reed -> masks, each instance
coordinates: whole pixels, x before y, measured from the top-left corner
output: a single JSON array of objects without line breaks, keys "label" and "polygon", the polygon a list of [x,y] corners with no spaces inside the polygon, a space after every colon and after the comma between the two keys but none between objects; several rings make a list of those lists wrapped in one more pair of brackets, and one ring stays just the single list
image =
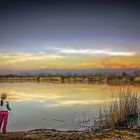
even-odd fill
[{"label": "reed", "polygon": [[99,129],[115,128],[119,129],[126,128],[131,128],[138,127],[138,123],[139,109],[140,104],[139,102],[139,98],[138,94],[134,91],[133,91],[128,87],[128,88],[119,90],[119,94],[116,95],[118,96],[114,96],[112,101],[108,102],[105,102],[99,105],[98,110],[98,118],[96,118],[94,126],[101,128]]},{"label": "reed", "polygon": [[[85,117],[81,120],[79,120],[77,124],[80,124],[80,128],[82,128],[82,126],[87,126],[86,130],[87,129],[89,129],[93,131],[98,128],[99,130],[110,129],[119,129],[134,128],[138,128],[138,122],[139,110],[140,105],[139,98],[138,94],[134,91],[132,91],[129,87],[127,88],[119,89],[117,96],[113,95],[113,99],[112,97],[109,102],[107,101],[105,101],[99,105],[98,106],[98,110],[95,117],[94,115],[91,119],[85,120],[86,117]],[[85,114],[88,116],[89,116],[89,114]],[[87,122],[88,122],[87,125],[86,122]],[[90,122],[92,122],[92,123],[88,123]],[[90,113],[92,113],[91,111]],[[84,123],[82,123],[83,121]],[[91,124],[93,125],[90,125]]]}]

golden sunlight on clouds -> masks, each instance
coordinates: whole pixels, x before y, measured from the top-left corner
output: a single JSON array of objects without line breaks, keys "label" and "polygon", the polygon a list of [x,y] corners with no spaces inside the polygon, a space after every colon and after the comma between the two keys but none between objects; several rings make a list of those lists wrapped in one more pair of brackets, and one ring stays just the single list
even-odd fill
[{"label": "golden sunlight on clouds", "polygon": [[102,62],[103,67],[118,68],[139,68],[140,66],[140,60],[139,62],[140,58],[140,55],[136,56],[131,57],[133,56],[127,57],[129,56],[125,57],[109,57],[105,59],[104,58],[103,64]]},{"label": "golden sunlight on clouds", "polygon": [[132,52],[126,51],[113,51],[109,49],[100,50],[82,49],[78,50],[74,49],[56,49],[55,52],[51,53],[40,52],[36,53],[32,53],[14,52],[1,52],[0,55],[0,68],[3,69],[10,69],[17,70],[32,69],[51,68],[56,68],[75,69],[96,68],[139,68],[140,66],[140,56],[138,53],[131,51]]},{"label": "golden sunlight on clouds", "polygon": [[47,54],[42,54],[39,52],[38,54],[28,53],[9,53],[5,52],[7,53],[0,53],[1,58],[0,56],[0,58],[4,60],[7,60],[7,62],[12,63],[21,62],[31,60],[45,60],[43,59],[52,60],[59,59],[63,58],[63,56],[54,54],[49,54],[45,55]]}]

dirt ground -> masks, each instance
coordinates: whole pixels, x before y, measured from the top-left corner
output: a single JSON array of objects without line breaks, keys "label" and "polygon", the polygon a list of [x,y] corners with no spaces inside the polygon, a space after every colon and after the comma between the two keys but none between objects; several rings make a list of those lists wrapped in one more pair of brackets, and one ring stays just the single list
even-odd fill
[{"label": "dirt ground", "polygon": [[89,133],[82,131],[84,132],[72,131],[61,131],[45,129],[39,129],[37,130],[33,130],[25,132],[9,132],[6,134],[0,134],[0,140],[140,140],[140,130],[120,130],[122,131],[116,130],[105,130],[101,132],[91,133],[93,134],[87,134]]}]

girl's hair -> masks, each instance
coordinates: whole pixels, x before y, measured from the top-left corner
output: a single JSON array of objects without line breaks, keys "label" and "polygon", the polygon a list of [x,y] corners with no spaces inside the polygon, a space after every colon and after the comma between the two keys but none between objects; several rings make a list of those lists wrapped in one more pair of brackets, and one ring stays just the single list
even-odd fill
[{"label": "girl's hair", "polygon": [[6,94],[2,94],[1,97],[1,106],[3,106],[3,99],[6,99],[7,97],[7,95]]},{"label": "girl's hair", "polygon": [[7,97],[7,95],[5,93],[1,95],[1,99],[6,99]]},{"label": "girl's hair", "polygon": [[1,106],[3,106],[3,100],[1,98]]}]

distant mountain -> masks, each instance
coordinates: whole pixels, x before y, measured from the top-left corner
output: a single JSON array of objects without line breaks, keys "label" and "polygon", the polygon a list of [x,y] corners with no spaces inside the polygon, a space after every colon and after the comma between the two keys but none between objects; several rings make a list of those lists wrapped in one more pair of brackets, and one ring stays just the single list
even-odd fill
[{"label": "distant mountain", "polygon": [[139,71],[140,73],[140,68],[133,68],[117,69],[103,69],[99,68],[91,69],[53,69],[47,68],[45,69],[29,70],[0,70],[0,74],[3,75],[13,74],[22,75],[29,75],[27,74],[36,75],[41,74],[45,75],[50,74],[90,74],[105,73],[105,74],[110,73],[122,74],[124,72],[130,74],[134,73],[135,71]]}]

